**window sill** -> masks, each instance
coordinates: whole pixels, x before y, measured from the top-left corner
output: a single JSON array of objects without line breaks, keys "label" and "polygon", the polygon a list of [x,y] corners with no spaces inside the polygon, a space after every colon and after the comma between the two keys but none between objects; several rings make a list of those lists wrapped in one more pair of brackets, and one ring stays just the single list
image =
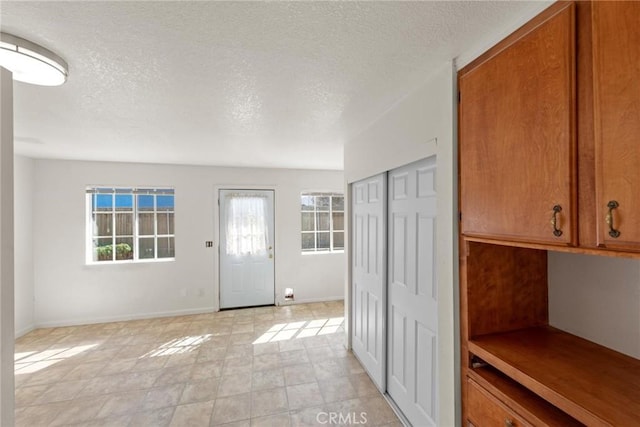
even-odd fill
[{"label": "window sill", "polygon": [[304,256],[321,255],[341,254],[343,254],[346,252],[343,250],[335,250],[333,251],[310,251],[302,252],[300,253]]},{"label": "window sill", "polygon": [[116,261],[101,261],[97,262],[93,261],[86,262],[85,265],[90,267],[97,266],[106,265],[110,266],[117,265],[124,265],[145,264],[164,263],[171,262],[175,262],[175,257],[171,258],[149,259],[134,260]]}]

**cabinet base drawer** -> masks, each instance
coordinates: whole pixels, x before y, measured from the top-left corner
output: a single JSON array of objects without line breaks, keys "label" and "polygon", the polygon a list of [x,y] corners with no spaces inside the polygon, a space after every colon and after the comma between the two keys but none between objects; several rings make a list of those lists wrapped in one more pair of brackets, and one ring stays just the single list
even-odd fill
[{"label": "cabinet base drawer", "polygon": [[498,426],[511,427],[517,427],[532,426],[530,424],[508,409],[508,407],[472,379],[467,378],[468,386],[468,420],[474,427],[494,427]]}]

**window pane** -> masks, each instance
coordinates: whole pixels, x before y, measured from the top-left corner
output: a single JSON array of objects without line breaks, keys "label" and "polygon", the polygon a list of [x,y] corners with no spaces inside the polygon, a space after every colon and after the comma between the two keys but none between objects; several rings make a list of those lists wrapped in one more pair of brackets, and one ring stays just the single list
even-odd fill
[{"label": "window pane", "polygon": [[318,242],[317,245],[318,250],[324,249],[328,250],[330,247],[330,233],[326,232],[321,232],[323,233],[318,232],[317,235]]},{"label": "window pane", "polygon": [[133,194],[115,194],[115,200],[116,210],[121,211],[131,211],[133,208]]},{"label": "window pane", "polygon": [[158,237],[158,258],[171,258],[175,256],[174,237]]},{"label": "window pane", "polygon": [[344,213],[342,212],[335,212],[332,214],[333,224],[333,230],[344,230]]},{"label": "window pane", "polygon": [[113,251],[112,238],[100,238],[98,239],[93,239],[94,250],[93,253],[93,261],[113,261]]},{"label": "window pane", "polygon": [[168,216],[168,220],[169,234],[175,234],[174,225],[174,213],[169,213]]},{"label": "window pane", "polygon": [[154,229],[155,213],[142,213],[138,215],[138,231],[139,235],[154,235],[155,231]]},{"label": "window pane", "polygon": [[302,231],[315,231],[314,218],[314,213],[312,212],[304,212],[300,215],[302,215]]},{"label": "window pane", "polygon": [[158,212],[160,213],[157,213],[157,231],[158,235],[163,235],[170,234],[169,229],[169,213],[162,212]]},{"label": "window pane", "polygon": [[120,236],[125,235],[129,236],[133,235],[133,212],[129,213],[116,213],[116,235]]},{"label": "window pane", "polygon": [[315,233],[303,233],[302,236],[302,250],[304,251],[315,250]]},{"label": "window pane", "polygon": [[111,194],[93,194],[94,211],[111,211],[113,208],[113,198]]},{"label": "window pane", "polygon": [[139,211],[153,211],[154,209],[154,196],[152,195],[138,195],[137,198],[137,206]]},{"label": "window pane", "polygon": [[317,210],[321,210],[328,211],[329,209],[330,203],[330,199],[332,199],[328,196],[319,196],[317,197],[316,198],[316,202]]},{"label": "window pane", "polygon": [[344,232],[334,232],[333,235],[333,249],[344,249]]},{"label": "window pane", "polygon": [[112,235],[112,219],[113,217],[111,213],[97,213],[93,215],[94,227],[93,226],[94,236],[108,236]]},{"label": "window pane", "polygon": [[126,260],[133,259],[133,240],[132,236],[127,238],[117,238],[116,241],[115,251],[116,253],[116,260]]},{"label": "window pane", "polygon": [[321,230],[326,231],[330,230],[330,219],[329,214],[328,212],[324,212],[320,213],[320,212],[316,214],[317,216],[317,230]]},{"label": "window pane", "polygon": [[140,259],[144,259],[155,258],[154,239],[153,237],[149,238],[139,238],[139,245],[138,254]]},{"label": "window pane", "polygon": [[308,196],[302,195],[301,198],[301,210],[306,211],[310,210],[311,211],[315,210],[314,209],[314,196]]},{"label": "window pane", "polygon": [[167,196],[169,195],[158,195],[157,197],[156,195],[157,210],[174,210],[174,197],[173,195]]},{"label": "window pane", "polygon": [[332,209],[336,211],[344,211],[344,197],[340,196],[335,196],[333,197],[332,198]]}]

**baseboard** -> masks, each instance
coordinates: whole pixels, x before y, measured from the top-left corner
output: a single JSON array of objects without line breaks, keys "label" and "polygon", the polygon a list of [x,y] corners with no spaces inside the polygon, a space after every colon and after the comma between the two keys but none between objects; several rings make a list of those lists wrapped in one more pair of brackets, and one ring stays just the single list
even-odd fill
[{"label": "baseboard", "polygon": [[15,331],[14,339],[15,337],[15,339],[19,338],[24,335],[36,329],[36,327],[35,325],[31,325],[29,326],[20,330]]},{"label": "baseboard", "polygon": [[106,323],[145,319],[191,315],[211,313],[218,311],[211,307],[161,312],[153,312],[141,314],[115,316],[111,316],[96,318],[72,319],[58,321],[42,322],[38,322],[34,328],[46,328],[72,326]]},{"label": "baseboard", "polygon": [[[155,318],[202,314],[219,311],[213,307],[203,307],[201,308],[161,312],[154,312],[139,314],[116,316],[110,316],[95,318],[70,319],[54,321],[48,321],[38,322],[28,330],[22,331],[20,336],[25,334],[34,329],[41,328],[46,328],[72,326],[95,324]],[[287,305],[311,303],[336,301],[344,299],[344,296],[338,296],[304,299],[291,301],[279,302],[281,306]]]},{"label": "baseboard", "polygon": [[310,303],[325,302],[344,300],[344,295],[340,296],[324,297],[317,298],[299,299],[283,301],[279,301],[279,305],[290,305]]}]

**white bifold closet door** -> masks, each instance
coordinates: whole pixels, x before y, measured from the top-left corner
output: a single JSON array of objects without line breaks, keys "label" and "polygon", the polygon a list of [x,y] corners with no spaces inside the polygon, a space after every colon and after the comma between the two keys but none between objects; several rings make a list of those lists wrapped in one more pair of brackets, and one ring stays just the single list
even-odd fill
[{"label": "white bifold closet door", "polygon": [[438,310],[436,268],[436,156],[391,171],[388,175],[388,237],[387,368],[387,392],[413,426],[435,426],[437,419],[437,316]]},{"label": "white bifold closet door", "polygon": [[386,348],[384,328],[386,308],[386,209],[386,173],[378,175],[352,184],[352,313],[353,317],[352,340],[352,350],[381,392],[385,390]]},{"label": "white bifold closet door", "polygon": [[354,353],[381,391],[386,392],[413,426],[437,426],[437,323],[436,234],[436,156],[352,184],[352,321],[352,345]]}]

